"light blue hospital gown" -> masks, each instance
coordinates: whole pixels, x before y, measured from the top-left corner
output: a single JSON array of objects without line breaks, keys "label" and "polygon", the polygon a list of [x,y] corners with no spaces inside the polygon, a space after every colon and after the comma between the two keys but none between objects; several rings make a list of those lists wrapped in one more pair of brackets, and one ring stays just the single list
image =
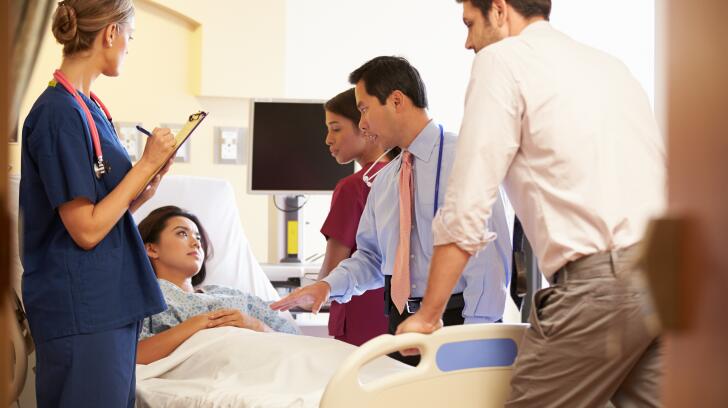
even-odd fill
[{"label": "light blue hospital gown", "polygon": [[269,303],[256,296],[248,294],[236,289],[217,285],[204,285],[198,288],[204,293],[188,293],[172,283],[162,279],[158,279],[159,284],[168,308],[163,312],[147,317],[143,321],[140,339],[145,339],[175,326],[196,315],[224,308],[233,308],[238,309],[250,316],[259,319],[275,331],[295,334],[299,334],[299,330],[294,323],[279,316],[278,312],[269,309]]}]

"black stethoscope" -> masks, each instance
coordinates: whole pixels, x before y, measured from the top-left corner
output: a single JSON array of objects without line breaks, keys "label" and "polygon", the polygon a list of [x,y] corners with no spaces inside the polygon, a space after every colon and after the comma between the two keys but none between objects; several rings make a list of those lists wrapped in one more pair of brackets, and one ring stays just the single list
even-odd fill
[{"label": "black stethoscope", "polygon": [[[104,161],[100,141],[99,134],[94,120],[88,108],[76,90],[60,70],[56,70],[53,75],[54,79],[66,89],[75,99],[83,111],[85,115],[90,129],[92,141],[96,158],[96,161],[93,166],[94,174],[98,180],[105,174],[111,171],[111,167],[108,162]],[[101,101],[93,92],[90,92],[90,97],[102,110],[111,124],[112,118],[104,104]]]},{"label": "black stethoscope", "polygon": [[[442,125],[439,125],[440,132],[439,139],[440,139],[438,157],[436,177],[435,189],[434,213],[436,215],[438,208],[438,204],[440,180],[444,139],[444,130]],[[371,188],[373,181],[377,174],[378,174],[387,167],[387,165],[378,170],[378,171],[369,177],[368,174],[382,157],[388,153],[391,149],[389,149],[382,154],[365,172],[362,178],[366,185]]]}]

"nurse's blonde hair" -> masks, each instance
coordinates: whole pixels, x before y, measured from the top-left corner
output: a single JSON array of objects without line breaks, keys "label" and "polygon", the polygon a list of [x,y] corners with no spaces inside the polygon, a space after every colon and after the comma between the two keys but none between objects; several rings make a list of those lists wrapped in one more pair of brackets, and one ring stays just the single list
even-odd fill
[{"label": "nurse's blonde hair", "polygon": [[63,55],[67,56],[90,49],[96,37],[103,29],[112,24],[119,24],[128,22],[134,15],[134,8],[131,0],[65,0],[59,2],[53,17],[52,28],[53,35],[59,43],[63,45]]}]

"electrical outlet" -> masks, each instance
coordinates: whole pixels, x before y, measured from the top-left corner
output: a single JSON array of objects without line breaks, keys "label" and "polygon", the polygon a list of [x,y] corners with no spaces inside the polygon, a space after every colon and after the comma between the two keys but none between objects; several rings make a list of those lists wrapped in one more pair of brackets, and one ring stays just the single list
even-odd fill
[{"label": "electrical outlet", "polygon": [[231,130],[223,130],[221,133],[222,142],[220,155],[221,159],[226,160],[237,160],[237,156],[238,132]]},{"label": "electrical outlet", "polygon": [[214,155],[215,163],[222,164],[244,164],[244,138],[245,128],[223,127],[215,127],[215,138]]},{"label": "electrical outlet", "polygon": [[140,123],[136,122],[126,122],[122,123],[117,123],[117,132],[120,142],[126,151],[129,157],[132,162],[136,161],[140,158],[142,149],[142,142],[140,138],[142,135],[135,127]]}]

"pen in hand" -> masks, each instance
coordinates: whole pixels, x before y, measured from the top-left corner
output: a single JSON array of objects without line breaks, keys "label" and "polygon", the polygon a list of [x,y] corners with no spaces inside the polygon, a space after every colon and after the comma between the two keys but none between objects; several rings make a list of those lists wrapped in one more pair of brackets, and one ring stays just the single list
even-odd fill
[{"label": "pen in hand", "polygon": [[136,125],[136,129],[140,132],[144,134],[149,137],[152,137],[152,133],[140,126],[141,125]]}]

